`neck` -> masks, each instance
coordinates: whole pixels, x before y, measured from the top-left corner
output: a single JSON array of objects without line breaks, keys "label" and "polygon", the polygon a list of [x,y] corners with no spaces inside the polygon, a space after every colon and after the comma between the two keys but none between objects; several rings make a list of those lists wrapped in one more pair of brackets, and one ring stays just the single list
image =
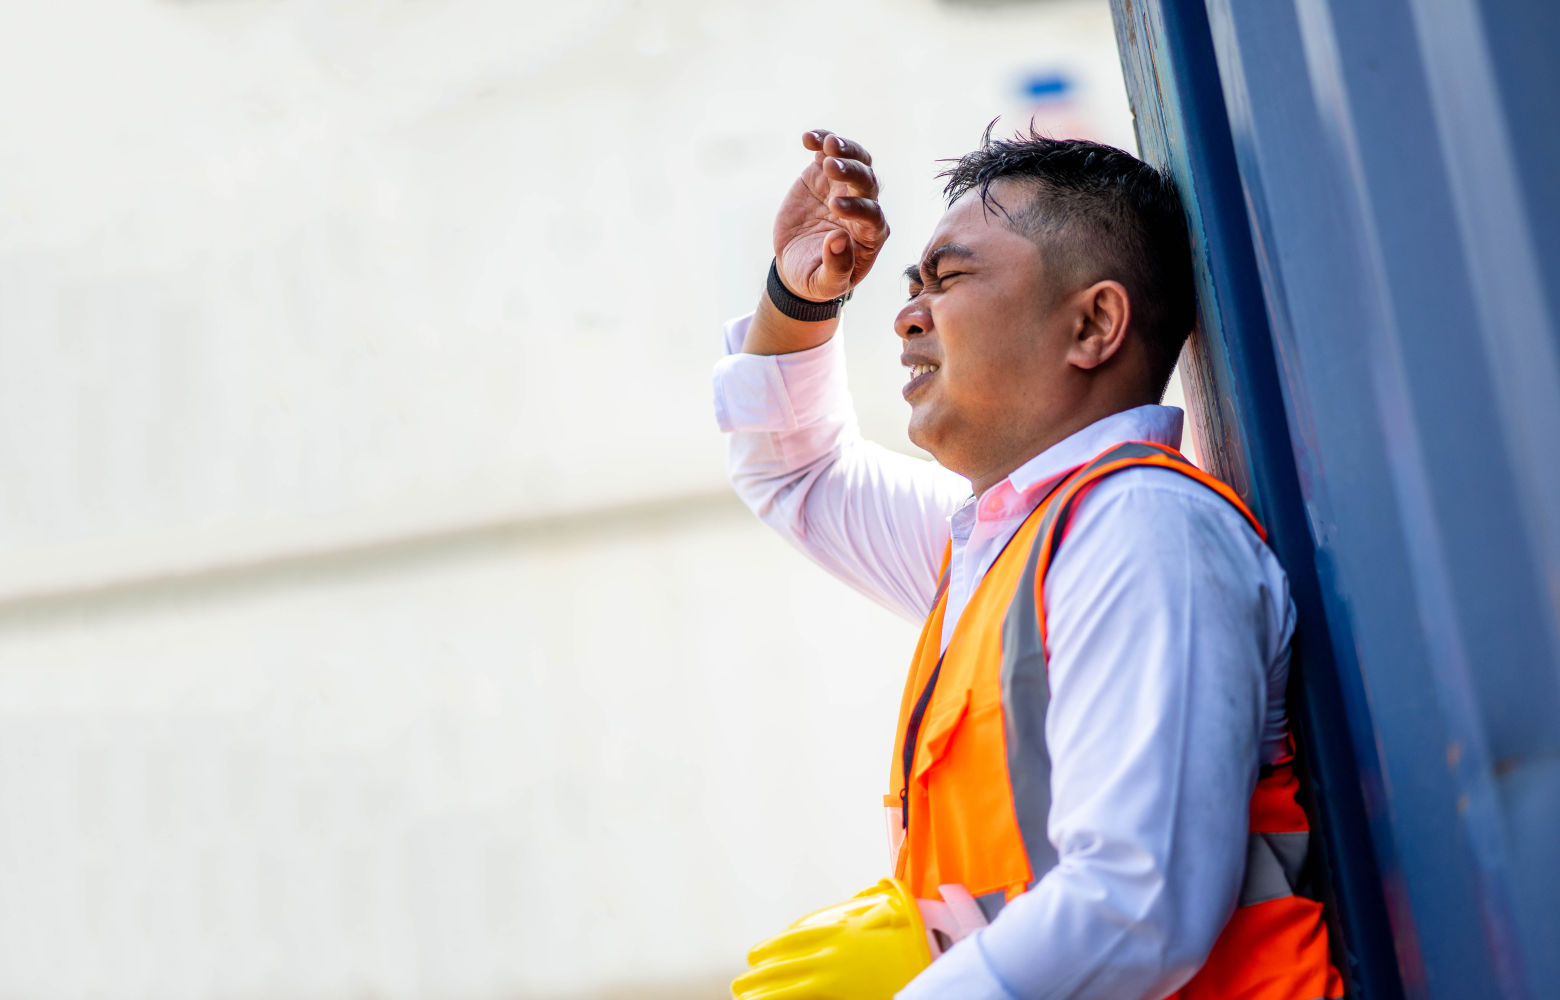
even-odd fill
[{"label": "neck", "polygon": [[994,460],[979,474],[963,473],[970,479],[974,493],[979,497],[992,487],[1003,481],[1022,465],[1079,431],[1108,416],[1131,409],[1152,401],[1133,398],[1129,401],[1120,401],[1080,407],[1070,410],[1065,420],[1050,425],[1018,440],[1014,447],[1005,450],[1000,460]]}]

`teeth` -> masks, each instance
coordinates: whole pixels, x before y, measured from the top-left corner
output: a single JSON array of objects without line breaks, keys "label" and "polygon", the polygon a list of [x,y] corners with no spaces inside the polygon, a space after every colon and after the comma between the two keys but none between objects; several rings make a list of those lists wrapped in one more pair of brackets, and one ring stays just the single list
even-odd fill
[{"label": "teeth", "polygon": [[911,377],[915,378],[928,373],[938,370],[939,366],[932,364],[917,364],[910,366]]}]

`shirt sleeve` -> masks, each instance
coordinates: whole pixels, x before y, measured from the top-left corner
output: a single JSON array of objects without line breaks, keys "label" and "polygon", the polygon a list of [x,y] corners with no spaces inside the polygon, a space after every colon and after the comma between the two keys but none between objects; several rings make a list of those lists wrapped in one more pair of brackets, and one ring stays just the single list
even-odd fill
[{"label": "shirt sleeve", "polygon": [[839,337],[810,350],[778,356],[740,354],[750,316],[728,323],[724,332],[726,353],[714,370],[714,404],[717,423],[727,434],[728,472],[737,494],[761,519],[825,569],[876,601],[918,623],[926,617],[935,594],[939,564],[949,536],[947,515],[969,492],[968,481],[930,462],[896,453],[861,439],[846,383],[844,357]]},{"label": "shirt sleeve", "polygon": [[1260,763],[1270,678],[1286,676],[1290,620],[1287,586],[1263,544],[1231,507],[1195,485],[1159,470],[1129,470],[1104,481],[1082,502],[1046,581],[1050,697],[1045,736],[1052,763],[1052,804],[1047,834],[1060,860],[1033,888],[1010,903],[988,927],[955,946],[898,995],[903,1000],[953,996],[1010,1000],[1156,1000],[1178,989],[1201,966],[1234,908],[1244,870],[1249,803]]}]

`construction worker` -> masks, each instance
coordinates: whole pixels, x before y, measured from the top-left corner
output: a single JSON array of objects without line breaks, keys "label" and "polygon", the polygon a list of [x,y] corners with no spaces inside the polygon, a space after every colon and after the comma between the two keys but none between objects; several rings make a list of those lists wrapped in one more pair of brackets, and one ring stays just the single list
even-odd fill
[{"label": "construction worker", "polygon": [[768,998],[1041,998],[1314,1000],[1343,996],[1318,904],[1296,892],[1307,843],[1306,818],[1295,801],[1284,699],[1294,615],[1285,579],[1258,524],[1231,490],[1181,459],[1182,412],[1158,404],[1195,314],[1190,248],[1182,208],[1169,180],[1125,152],[1093,143],[1023,135],[984,142],[946,172],[948,209],[907,274],[909,297],[893,324],[903,348],[910,439],[937,459],[936,465],[886,451],[858,437],[836,334],[843,301],[872,268],[889,234],[869,153],[857,142],[817,129],[801,140],[810,156],[775,217],[773,266],[754,315],[729,323],[714,388],[734,488],[764,521],[841,579],[925,627],[906,682],[885,802],[896,841],[893,879],[801,920],[755,950],[732,991],[741,1000]]}]

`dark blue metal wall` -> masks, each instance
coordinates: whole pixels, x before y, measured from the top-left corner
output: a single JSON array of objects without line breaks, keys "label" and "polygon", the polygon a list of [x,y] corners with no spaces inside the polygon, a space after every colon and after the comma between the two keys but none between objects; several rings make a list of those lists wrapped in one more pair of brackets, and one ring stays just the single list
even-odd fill
[{"label": "dark blue metal wall", "polygon": [[1560,62],[1549,54],[1560,33],[1560,3],[1465,0],[1111,0],[1142,154],[1173,172],[1187,200],[1198,252],[1202,326],[1183,359],[1195,430],[1210,464],[1249,497],[1271,528],[1302,614],[1294,701],[1325,845],[1325,877],[1354,995],[1378,999],[1560,998],[1560,340],[1555,322],[1560,294]]}]

